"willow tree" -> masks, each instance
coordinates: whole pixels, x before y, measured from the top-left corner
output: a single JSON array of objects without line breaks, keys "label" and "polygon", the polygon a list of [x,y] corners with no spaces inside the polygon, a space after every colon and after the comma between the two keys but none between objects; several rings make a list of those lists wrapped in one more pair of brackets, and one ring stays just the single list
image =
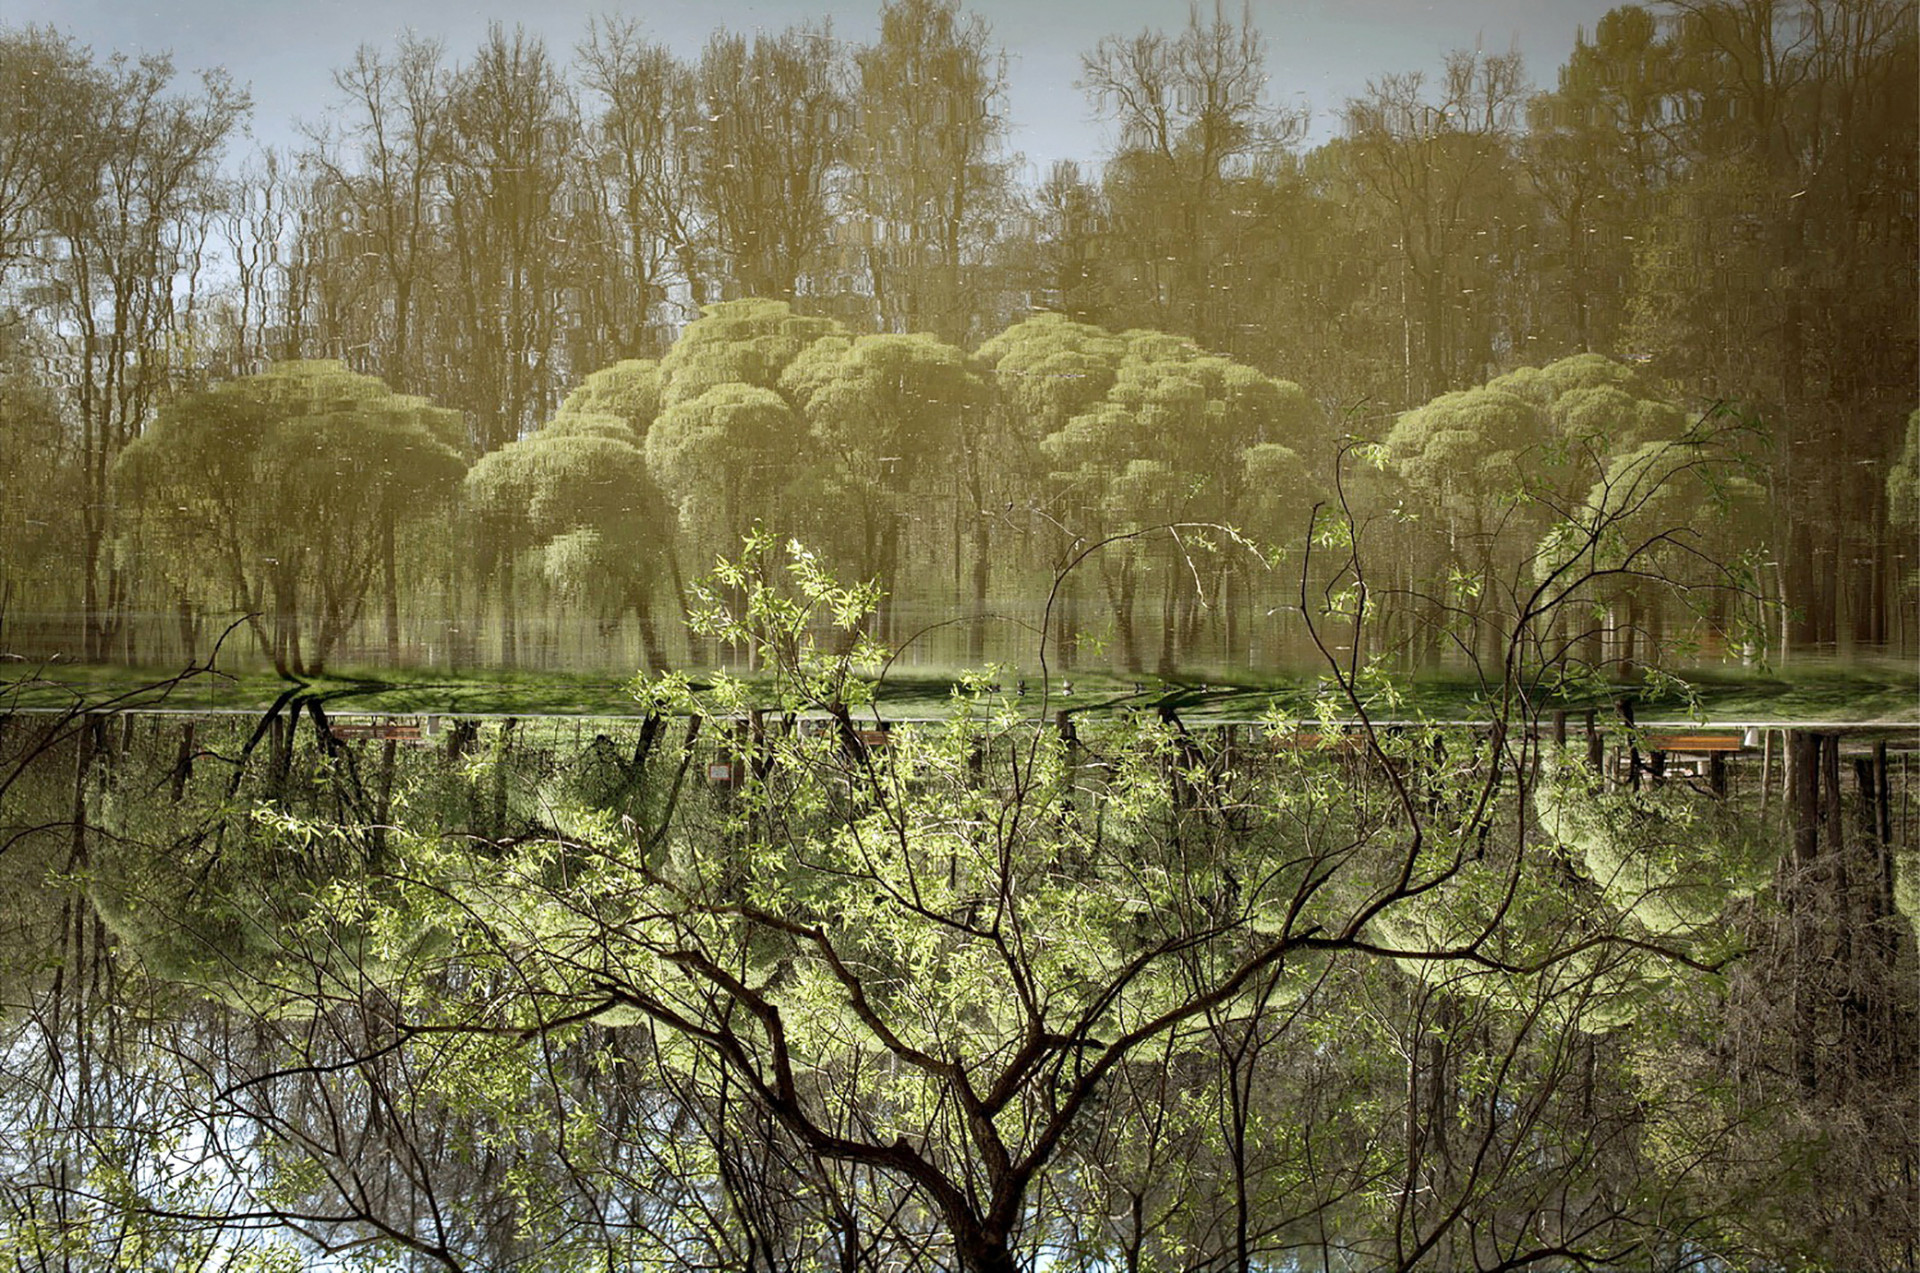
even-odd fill
[{"label": "willow tree", "polygon": [[1560,548],[1570,533],[1590,550],[1582,568],[1594,578],[1589,596],[1606,610],[1589,635],[1614,664],[1629,671],[1639,663],[1660,661],[1673,639],[1670,631],[1677,617],[1691,617],[1693,630],[1682,633],[1689,648],[1703,642],[1717,655],[1728,641],[1751,658],[1765,646],[1765,613],[1753,603],[1763,597],[1758,563],[1764,555],[1769,517],[1765,490],[1739,472],[1704,469],[1697,461],[1703,445],[1726,445],[1733,430],[1714,422],[1705,422],[1679,439],[1648,442],[1612,459],[1573,515],[1551,532],[1536,567],[1542,573],[1569,569]]},{"label": "willow tree", "polygon": [[1515,394],[1546,410],[1553,433],[1577,454],[1602,457],[1622,453],[1651,442],[1673,440],[1688,430],[1686,413],[1641,371],[1596,353],[1575,354],[1540,367],[1518,367],[1488,382],[1486,387]]},{"label": "willow tree", "polygon": [[1501,497],[1524,486],[1547,453],[1550,434],[1545,414],[1535,403],[1502,389],[1484,387],[1444,394],[1398,418],[1384,443],[1389,465],[1445,535],[1428,539],[1429,558],[1422,566],[1451,579],[1443,613],[1460,621],[1451,627],[1436,621],[1434,632],[1451,631],[1470,656],[1483,650],[1494,629],[1482,621],[1485,607],[1494,603],[1485,586],[1514,517],[1525,518],[1529,540],[1543,531],[1532,508]]},{"label": "willow tree", "polygon": [[771,389],[729,381],[667,408],[649,431],[644,448],[649,469],[678,510],[682,529],[693,544],[710,552],[735,539],[758,518],[778,507],[780,496],[793,475],[794,446],[805,434],[805,425],[784,398]]},{"label": "willow tree", "polygon": [[611,415],[621,420],[636,439],[642,439],[661,408],[661,376],[658,362],[646,359],[625,359],[594,372],[586,377],[567,395],[555,417],[555,423],[572,415]]},{"label": "willow tree", "polygon": [[[1007,529],[1028,551],[1035,542],[1045,546],[1043,561],[1058,574],[1075,551],[1075,531],[1060,520],[1059,493],[1048,480],[1050,465],[1040,443],[1100,400],[1111,386],[1126,348],[1125,340],[1106,329],[1055,313],[1039,313],[1012,325],[980,346],[972,357],[993,393],[985,434],[974,436],[975,452],[992,460],[981,465],[981,508],[1003,507]],[[1061,578],[1057,652],[1069,665],[1076,655],[1081,583],[1077,572]],[[975,596],[987,594],[991,559],[983,549],[976,559]],[[992,523],[983,517],[979,525],[984,535]]]},{"label": "willow tree", "polygon": [[636,617],[649,663],[659,668],[667,664],[653,610],[673,529],[664,501],[648,470],[642,440],[619,415],[567,410],[533,435],[484,456],[466,473],[466,503],[484,531],[501,602],[503,655],[510,661],[518,654],[518,608],[515,602],[515,577],[524,556],[537,556],[537,570],[555,596],[596,616],[604,633],[630,611]]},{"label": "willow tree", "polygon": [[1129,345],[1126,339],[1101,327],[1071,320],[1058,313],[1039,313],[1014,324],[981,345],[973,355],[973,364],[987,380],[992,393],[992,408],[983,442],[990,447],[993,463],[986,468],[984,497],[1012,501],[1024,512],[1049,511],[1048,463],[1040,448],[1042,440],[1063,428],[1069,420],[1096,405],[1112,386]]},{"label": "willow tree", "polygon": [[[1298,386],[1221,358],[1205,356],[1188,343],[1157,333],[1128,333],[1128,349],[1105,396],[1041,441],[1070,514],[1090,539],[1179,522],[1218,522],[1234,515],[1242,500],[1243,452],[1260,445],[1304,445],[1317,426],[1317,412]],[[1102,553],[1099,567],[1126,665],[1137,672],[1144,667],[1144,650],[1135,625],[1135,601],[1141,580],[1150,571],[1160,578],[1161,639],[1155,665],[1161,672],[1172,672],[1180,645],[1191,642],[1202,614],[1225,584],[1215,564],[1203,568],[1176,534],[1130,538],[1122,548]]]},{"label": "willow tree", "polygon": [[688,325],[660,362],[662,405],[668,409],[697,397],[709,389],[728,383],[773,389],[789,363],[816,340],[829,335],[848,335],[845,328],[834,320],[797,313],[785,300],[743,299],[704,306],[700,317]]},{"label": "willow tree", "polygon": [[[978,462],[966,444],[970,424],[984,405],[984,388],[960,350],[931,336],[875,335],[851,340],[823,339],[808,348],[789,367],[781,382],[807,421],[816,459],[806,501],[830,538],[822,541],[841,548],[856,577],[877,581],[886,595],[896,591],[904,533],[911,522],[927,522],[943,502],[954,508],[954,539],[959,538],[963,506],[981,513],[979,479],[968,483],[969,467],[977,474]],[[883,602],[877,621],[885,639],[894,607]],[[953,567],[960,568],[956,542]]]},{"label": "willow tree", "polygon": [[114,475],[136,513],[132,542],[184,596],[211,610],[239,610],[282,675],[316,674],[357,622],[376,581],[384,574],[390,597],[396,587],[395,543],[398,527],[439,515],[465,465],[455,446],[462,432],[458,415],[329,361],[290,362],[179,400],[163,411],[153,427],[124,453]]},{"label": "willow tree", "polygon": [[1486,622],[1490,606],[1515,604],[1513,597],[1495,598],[1486,583],[1521,559],[1552,523],[1578,508],[1612,461],[1638,448],[1681,438],[1689,429],[1682,409],[1637,370],[1596,354],[1579,354],[1539,367],[1519,367],[1478,387],[1443,394],[1399,416],[1386,436],[1382,459],[1411,499],[1406,514],[1437,524],[1445,536],[1428,535],[1407,557],[1407,568],[1451,581],[1426,595],[1450,594],[1444,608],[1454,619],[1453,639],[1481,653],[1495,628]]}]

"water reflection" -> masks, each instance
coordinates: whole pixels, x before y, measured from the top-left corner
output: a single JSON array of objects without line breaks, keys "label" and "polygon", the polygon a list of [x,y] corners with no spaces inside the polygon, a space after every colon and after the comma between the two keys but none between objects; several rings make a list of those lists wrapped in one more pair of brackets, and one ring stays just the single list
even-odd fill
[{"label": "water reflection", "polygon": [[[1659,1247],[1657,1265],[1685,1263],[1705,1223],[1747,1253],[1783,1249],[1773,1217],[1836,1204],[1894,1207],[1914,1051],[1911,741],[1860,732],[1775,734],[1756,751],[1738,731],[1601,733],[1519,743],[1469,729],[1195,726],[1157,716],[863,726],[833,719],[362,717],[293,692],[261,717],[138,714],[3,718],[5,1121],[8,1254],[95,1269],[257,1259],[262,1267],[345,1267],[364,1257],[419,1268],[955,1267],[1014,1190],[1006,1250],[1059,1269],[1230,1257],[1244,1221],[1261,1233],[1259,1266],[1393,1267],[1405,1242],[1429,1240],[1463,1268],[1557,1242],[1591,1257]],[[1841,1155],[1814,1115],[1864,1115]]]}]

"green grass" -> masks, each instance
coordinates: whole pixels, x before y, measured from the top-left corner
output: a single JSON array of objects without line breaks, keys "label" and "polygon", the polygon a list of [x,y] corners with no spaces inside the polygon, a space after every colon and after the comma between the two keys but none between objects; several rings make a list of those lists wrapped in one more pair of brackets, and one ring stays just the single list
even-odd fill
[{"label": "green grass", "polygon": [[[260,711],[292,688],[319,696],[338,712],[618,716],[639,714],[623,676],[524,671],[458,675],[419,669],[352,669],[297,684],[265,672],[203,674],[170,688],[157,687],[176,670],[54,663],[32,667],[17,663],[0,670],[0,708],[125,707]],[[1920,674],[1898,665],[1817,663],[1768,674],[1718,669],[1690,674],[1686,680],[1706,720],[1733,723],[1761,720],[1857,721],[1884,720],[1920,723]],[[1273,707],[1306,718],[1334,686],[1324,678],[1280,676],[1207,681],[1081,672],[1055,678],[1044,708],[1077,713],[1173,707],[1187,720],[1255,718]],[[1420,675],[1395,682],[1404,700],[1397,706],[1373,704],[1376,717],[1467,718],[1486,714],[1478,685],[1456,676]],[[916,672],[891,676],[877,691],[880,713],[899,718],[942,716],[952,709],[953,675]],[[1640,719],[1687,718],[1691,713],[1680,691],[1619,683],[1556,703],[1547,699],[1542,709],[1610,707],[1615,697],[1632,695]],[[1030,676],[1021,706],[1036,714],[1042,707],[1038,679]],[[1016,678],[1008,673],[1000,681],[1011,696]]]},{"label": "green grass", "polygon": [[1900,720],[1920,723],[1920,669],[1887,662],[1847,664],[1808,661],[1766,674],[1731,670],[1700,671],[1690,674],[1687,680],[1713,717],[1722,719],[1809,720]]}]

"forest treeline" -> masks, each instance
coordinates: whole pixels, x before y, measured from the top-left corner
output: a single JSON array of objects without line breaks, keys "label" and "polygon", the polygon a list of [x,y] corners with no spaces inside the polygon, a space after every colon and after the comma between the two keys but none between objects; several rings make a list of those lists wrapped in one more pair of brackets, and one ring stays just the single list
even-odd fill
[{"label": "forest treeline", "polygon": [[[1910,3],[1754,0],[1617,9],[1581,38],[1545,90],[1512,53],[1455,52],[1436,75],[1385,68],[1318,145],[1265,76],[1265,37],[1245,15],[1196,8],[1182,29],[1105,37],[1084,53],[1079,86],[1121,139],[1113,153],[1027,178],[1006,145],[1004,55],[981,20],[948,0],[892,0],[870,45],[836,39],[824,24],[713,39],[686,60],[619,18],[594,21],[571,50],[501,27],[466,54],[417,37],[359,51],[293,150],[240,153],[248,97],[219,71],[183,80],[165,56],[103,60],[53,29],[0,29],[0,280],[6,307],[0,389],[0,617],[11,647],[105,658],[170,659],[248,614],[258,650],[291,671],[354,658],[519,663],[550,657],[556,620],[630,631],[655,665],[712,656],[685,626],[687,583],[756,522],[805,536],[852,576],[880,578],[896,599],[881,628],[1031,605],[1087,544],[1162,523],[1215,523],[1297,552],[1279,568],[1198,529],[1129,541],[1076,572],[1056,616],[1065,654],[1138,667],[1279,662],[1314,503],[1341,497],[1392,524],[1374,603],[1452,575],[1471,620],[1494,601],[1474,579],[1534,552],[1551,527],[1506,518],[1516,483],[1560,490],[1570,513],[1627,497],[1665,445],[1740,424],[1746,468],[1708,516],[1664,509],[1722,563],[1746,563],[1742,599],[1683,622],[1604,597],[1615,642],[1667,634],[1761,652],[1910,648],[1913,618],[1917,43]],[[955,656],[996,652],[982,617]]]}]

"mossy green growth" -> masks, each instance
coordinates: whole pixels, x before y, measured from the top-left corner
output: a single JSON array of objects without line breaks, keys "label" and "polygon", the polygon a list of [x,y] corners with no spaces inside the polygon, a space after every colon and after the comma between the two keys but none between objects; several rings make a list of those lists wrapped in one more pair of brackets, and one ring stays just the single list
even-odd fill
[{"label": "mossy green growth", "polygon": [[1779,849],[1777,836],[1769,837],[1757,820],[1732,803],[1706,796],[1676,782],[1651,785],[1638,790],[1602,788],[1584,765],[1564,761],[1535,789],[1534,810],[1544,833],[1585,870],[1611,903],[1657,937],[1702,937],[1718,923],[1728,902],[1768,888]]},{"label": "mossy green growth", "polygon": [[1920,848],[1909,846],[1894,851],[1894,904],[1897,911],[1905,916],[1914,929],[1916,943],[1920,945]]},{"label": "mossy green growth", "polygon": [[[239,1009],[274,1017],[312,1013],[316,985],[327,995],[352,997],[366,980],[390,974],[389,962],[374,956],[358,916],[330,884],[328,860],[341,852],[359,854],[350,828],[293,818],[266,805],[242,803],[196,831],[168,841],[113,834],[98,837],[83,878],[88,898],[124,953],[136,957],[149,974]],[[114,800],[104,796],[97,805],[101,829],[111,831],[117,820]],[[135,816],[145,825],[155,821],[155,810],[144,805]]]}]

